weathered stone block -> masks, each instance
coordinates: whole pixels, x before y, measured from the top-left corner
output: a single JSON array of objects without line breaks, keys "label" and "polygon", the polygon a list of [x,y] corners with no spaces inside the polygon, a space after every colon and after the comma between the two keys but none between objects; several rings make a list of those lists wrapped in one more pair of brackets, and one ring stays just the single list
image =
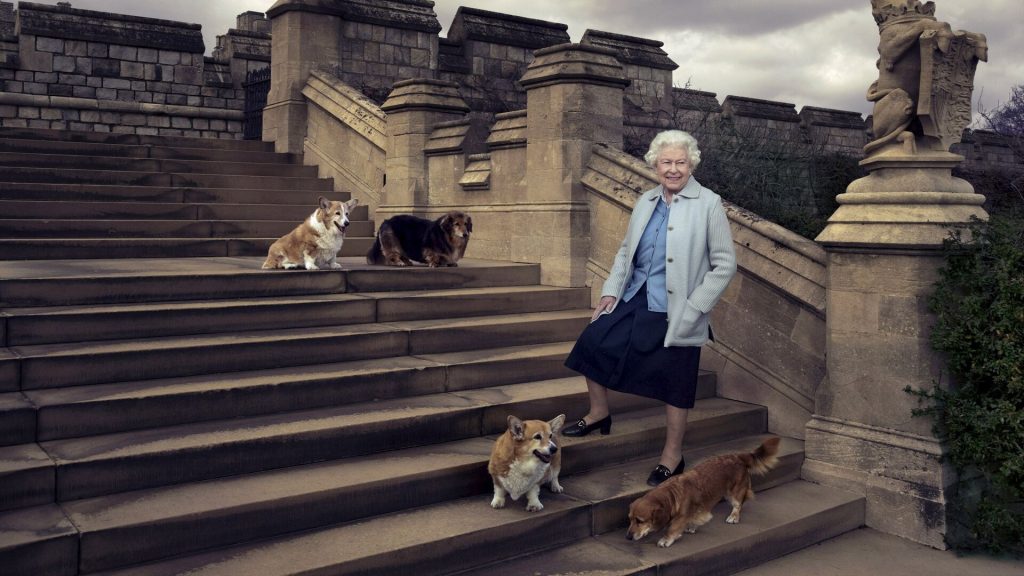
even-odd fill
[{"label": "weathered stone block", "polygon": [[75,57],[75,68],[76,72],[87,75],[91,75],[93,72],[92,58],[88,57]]},{"label": "weathered stone block", "polygon": [[53,96],[66,96],[68,97],[73,96],[73,86],[57,84],[49,84],[47,89],[48,95]]},{"label": "weathered stone block", "polygon": [[96,88],[88,86],[74,86],[72,94],[74,97],[87,98],[96,98]]},{"label": "weathered stone block", "polygon": [[175,128],[183,129],[187,129],[192,127],[192,123],[190,119],[182,117],[172,117],[171,120],[171,126]]},{"label": "weathered stone block", "polygon": [[94,58],[92,62],[93,74],[100,77],[107,78],[115,78],[119,76],[121,68],[120,61],[112,59],[102,58]]},{"label": "weathered stone block", "polygon": [[93,123],[100,122],[101,120],[99,111],[91,110],[82,110],[80,113],[80,120],[83,122],[88,122]]},{"label": "weathered stone block", "polygon": [[56,38],[44,37],[36,37],[36,50],[43,52],[57,53],[62,54],[64,53],[64,40]]},{"label": "weathered stone block", "polygon": [[145,76],[145,69],[143,64],[138,62],[121,62],[120,76],[127,78],[143,79]]},{"label": "weathered stone block", "polygon": [[103,88],[114,89],[118,89],[122,90],[131,89],[131,83],[129,80],[120,78],[104,78],[103,83]]},{"label": "weathered stone block", "polygon": [[176,51],[160,50],[158,54],[158,61],[160,64],[171,65],[175,65],[181,63],[181,53]]},{"label": "weathered stone block", "polygon": [[138,59],[138,49],[133,46],[123,46],[114,44],[109,47],[109,57],[122,60],[135,61]]},{"label": "weathered stone block", "polygon": [[137,61],[145,63],[157,63],[159,56],[159,50],[151,48],[143,48],[139,47],[137,54]]},{"label": "weathered stone block", "polygon": [[94,57],[107,58],[109,54],[109,45],[104,43],[88,42],[88,56]]},{"label": "weathered stone block", "polygon": [[77,40],[67,40],[65,42],[64,53],[69,56],[88,56],[88,42]]}]

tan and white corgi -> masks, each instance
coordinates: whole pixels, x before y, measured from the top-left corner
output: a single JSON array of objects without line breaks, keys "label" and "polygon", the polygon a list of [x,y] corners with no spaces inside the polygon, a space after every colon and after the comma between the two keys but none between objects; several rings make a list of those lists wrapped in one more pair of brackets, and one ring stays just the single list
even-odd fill
[{"label": "tan and white corgi", "polygon": [[318,201],[318,208],[303,222],[293,230],[273,243],[268,250],[268,255],[262,266],[263,269],[289,269],[304,268],[308,270],[317,270],[323,268],[340,269],[341,265],[335,261],[343,243],[346,229],[350,223],[349,213],[358,203],[358,199],[352,199],[347,202],[329,201],[321,196]]},{"label": "tan and white corgi", "polygon": [[491,453],[488,469],[493,481],[494,493],[491,506],[496,509],[505,507],[507,494],[514,501],[525,493],[527,497],[526,511],[538,511],[544,508],[538,497],[541,485],[549,482],[552,493],[562,493],[563,487],[557,482],[562,459],[556,439],[566,417],[561,414],[549,422],[534,420],[522,421],[514,416],[508,415],[508,428],[496,441]]}]

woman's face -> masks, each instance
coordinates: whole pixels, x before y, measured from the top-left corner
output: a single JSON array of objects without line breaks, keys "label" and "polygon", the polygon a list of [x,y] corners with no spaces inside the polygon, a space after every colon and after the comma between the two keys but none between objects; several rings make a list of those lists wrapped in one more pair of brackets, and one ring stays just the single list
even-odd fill
[{"label": "woman's face", "polygon": [[660,183],[667,192],[674,194],[680,191],[687,183],[691,174],[691,167],[687,152],[683,147],[664,147],[659,153],[655,162],[655,168]]}]

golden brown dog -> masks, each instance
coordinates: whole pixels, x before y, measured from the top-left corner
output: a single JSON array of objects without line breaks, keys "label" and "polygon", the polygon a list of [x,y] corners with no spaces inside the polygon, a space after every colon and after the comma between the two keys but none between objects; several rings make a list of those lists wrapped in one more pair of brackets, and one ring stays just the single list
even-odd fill
[{"label": "golden brown dog", "polygon": [[273,243],[268,250],[268,255],[262,267],[264,269],[289,269],[304,268],[308,270],[317,270],[321,268],[340,269],[341,265],[335,261],[343,243],[346,229],[350,222],[349,213],[358,203],[358,199],[352,199],[347,202],[329,201],[321,196],[318,200],[318,208],[303,222],[290,232]]},{"label": "golden brown dog", "polygon": [[738,523],[742,504],[755,496],[751,488],[751,473],[763,475],[776,465],[780,438],[774,437],[766,440],[753,453],[735,453],[708,458],[682,475],[673,477],[630,504],[627,539],[637,541],[652,533],[667,527],[666,533],[658,542],[659,547],[669,547],[685,532],[692,533],[712,518],[711,509],[725,497],[732,506],[732,510],[725,522],[732,524]]},{"label": "golden brown dog", "polygon": [[434,221],[410,215],[393,216],[382,223],[375,240],[367,255],[367,264],[383,264],[395,266],[404,266],[411,265],[413,261],[425,263],[432,267],[448,266],[453,268],[464,255],[473,229],[472,218],[461,211],[452,211]]},{"label": "golden brown dog", "polygon": [[488,469],[493,481],[494,495],[490,505],[494,508],[503,508],[506,503],[506,493],[514,501],[525,493],[527,497],[526,511],[538,511],[544,508],[539,499],[540,485],[549,482],[552,493],[560,493],[564,490],[557,480],[560,472],[561,455],[556,441],[557,435],[564,422],[564,415],[560,415],[548,422],[537,420],[522,421],[517,417],[508,415],[508,428],[496,441],[491,453]]}]

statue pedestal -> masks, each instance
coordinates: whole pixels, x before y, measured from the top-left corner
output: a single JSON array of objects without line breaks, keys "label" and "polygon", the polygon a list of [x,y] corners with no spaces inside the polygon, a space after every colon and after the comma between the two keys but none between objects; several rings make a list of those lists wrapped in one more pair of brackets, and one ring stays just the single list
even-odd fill
[{"label": "statue pedestal", "polygon": [[934,319],[927,304],[943,262],[940,246],[952,227],[969,221],[972,216],[987,218],[981,206],[984,200],[966,181],[952,177],[951,170],[963,157],[945,152],[928,151],[914,154],[891,148],[861,162],[871,174],[850,184],[845,194],[837,196],[840,206],[817,239],[828,252],[827,329],[827,382],[820,387],[815,402],[815,414],[807,427],[804,478],[866,494],[867,522],[870,527],[944,549],[946,493],[956,479],[948,464],[938,462],[943,449],[933,433],[931,419],[911,416],[918,400],[904,388],[927,389],[948,384],[942,359],[930,348],[929,335]]}]

